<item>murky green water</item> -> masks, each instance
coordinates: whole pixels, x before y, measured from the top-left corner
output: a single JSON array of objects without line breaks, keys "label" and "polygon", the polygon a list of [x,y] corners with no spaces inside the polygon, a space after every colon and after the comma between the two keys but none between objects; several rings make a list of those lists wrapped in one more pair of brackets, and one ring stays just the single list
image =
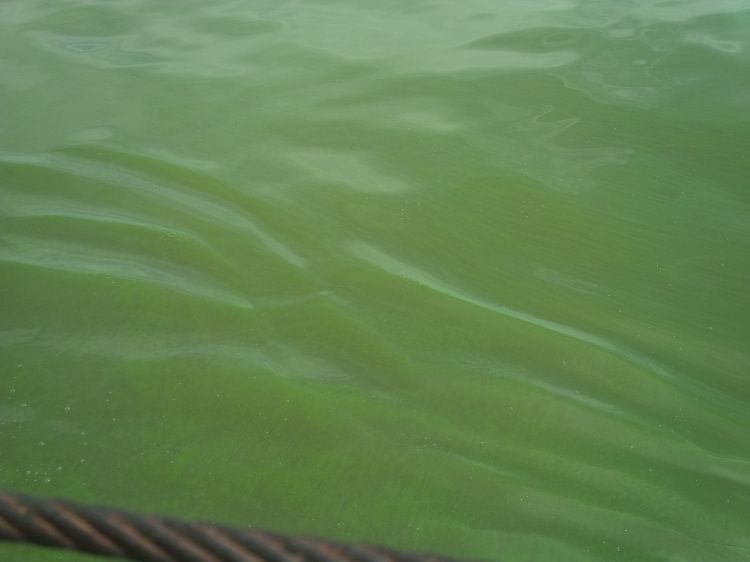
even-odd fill
[{"label": "murky green water", "polygon": [[[746,0],[683,1],[288,1],[4,0],[0,10],[0,488],[190,517],[474,558],[508,561],[733,561],[750,559],[750,6]],[[2,559],[34,562],[89,559],[0,545]]]}]

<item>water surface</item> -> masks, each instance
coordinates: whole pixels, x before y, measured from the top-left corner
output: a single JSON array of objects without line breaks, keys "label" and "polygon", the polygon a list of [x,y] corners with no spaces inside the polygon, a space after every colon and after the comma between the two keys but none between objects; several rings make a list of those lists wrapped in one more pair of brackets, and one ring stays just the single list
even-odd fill
[{"label": "water surface", "polygon": [[[640,1],[286,1],[4,0],[0,16],[0,488],[193,518],[496,561],[734,561],[750,559],[750,111],[750,5],[744,0],[657,2]],[[3,559],[72,562],[89,558],[1,546]]]}]

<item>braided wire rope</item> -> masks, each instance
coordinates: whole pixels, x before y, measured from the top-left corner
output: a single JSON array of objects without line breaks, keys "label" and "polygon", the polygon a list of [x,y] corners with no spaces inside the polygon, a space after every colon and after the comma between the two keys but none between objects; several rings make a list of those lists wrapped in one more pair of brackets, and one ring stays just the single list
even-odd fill
[{"label": "braided wire rope", "polygon": [[143,515],[110,508],[86,506],[62,500],[39,498],[0,490],[0,541],[26,543],[142,562],[456,562],[444,557],[403,553],[385,548],[367,545],[350,545],[314,538],[297,538],[255,529],[241,529],[202,523],[193,523],[152,515]]}]

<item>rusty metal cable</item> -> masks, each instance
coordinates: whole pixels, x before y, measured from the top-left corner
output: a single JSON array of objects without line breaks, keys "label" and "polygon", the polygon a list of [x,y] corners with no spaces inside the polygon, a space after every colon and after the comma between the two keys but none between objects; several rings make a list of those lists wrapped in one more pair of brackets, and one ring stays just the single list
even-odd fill
[{"label": "rusty metal cable", "polygon": [[296,538],[254,529],[240,529],[201,523],[192,523],[151,515],[142,515],[109,508],[85,506],[66,501],[42,499],[20,494],[0,491],[0,541],[27,543],[143,562],[454,562],[443,557],[407,554],[380,547],[365,545],[348,545],[314,538]]}]

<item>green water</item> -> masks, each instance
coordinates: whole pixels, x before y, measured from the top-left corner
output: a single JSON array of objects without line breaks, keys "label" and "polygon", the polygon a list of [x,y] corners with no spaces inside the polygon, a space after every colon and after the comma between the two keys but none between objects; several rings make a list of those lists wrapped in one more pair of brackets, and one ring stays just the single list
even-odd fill
[{"label": "green water", "polygon": [[[4,0],[0,6],[0,488],[173,515],[496,561],[733,561],[750,559],[750,6],[747,0],[649,1],[330,0],[306,1]],[[82,561],[90,558],[0,545],[0,559],[30,562]]]}]

